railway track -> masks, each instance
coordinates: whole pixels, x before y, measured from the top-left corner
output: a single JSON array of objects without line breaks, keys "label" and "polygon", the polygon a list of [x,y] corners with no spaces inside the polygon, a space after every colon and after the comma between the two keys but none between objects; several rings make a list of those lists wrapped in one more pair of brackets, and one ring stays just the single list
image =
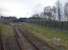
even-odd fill
[{"label": "railway track", "polygon": [[16,32],[16,35],[17,41],[22,50],[24,49],[25,50],[54,50],[54,48],[50,47],[48,44],[41,41],[32,36],[31,33],[24,31],[18,28],[15,28]]},{"label": "railway track", "polygon": [[33,36],[32,37],[32,33],[27,32],[22,30],[22,29],[14,27],[13,28],[14,32],[15,30],[15,37],[9,37],[6,39],[2,39],[1,33],[0,36],[0,50],[54,50],[52,47],[48,46],[48,44],[41,41]]},{"label": "railway track", "polygon": [[0,50],[20,50],[17,44],[16,39],[15,37],[9,37],[8,38],[8,35],[6,39],[3,35],[2,37],[2,33],[0,31]]},{"label": "railway track", "polygon": [[22,50],[40,50],[36,47],[26,39],[18,29],[16,29],[16,34],[17,42],[19,46],[21,49]]}]

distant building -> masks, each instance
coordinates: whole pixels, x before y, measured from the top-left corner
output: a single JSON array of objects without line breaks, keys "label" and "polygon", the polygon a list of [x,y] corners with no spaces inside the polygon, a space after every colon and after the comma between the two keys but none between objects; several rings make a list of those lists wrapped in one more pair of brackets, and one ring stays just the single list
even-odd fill
[{"label": "distant building", "polygon": [[1,16],[0,18],[0,22],[1,22],[5,23],[16,22],[17,18],[15,17],[7,17]]}]

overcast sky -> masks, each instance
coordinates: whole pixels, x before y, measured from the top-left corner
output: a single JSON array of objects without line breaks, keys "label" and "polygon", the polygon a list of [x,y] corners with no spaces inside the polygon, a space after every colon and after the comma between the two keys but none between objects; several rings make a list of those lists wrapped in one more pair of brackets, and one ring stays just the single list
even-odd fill
[{"label": "overcast sky", "polygon": [[17,16],[18,18],[21,17],[28,17],[35,13],[39,13],[40,12],[44,10],[42,9],[46,6],[53,6],[55,4],[56,0],[0,0],[0,15],[11,16]]}]

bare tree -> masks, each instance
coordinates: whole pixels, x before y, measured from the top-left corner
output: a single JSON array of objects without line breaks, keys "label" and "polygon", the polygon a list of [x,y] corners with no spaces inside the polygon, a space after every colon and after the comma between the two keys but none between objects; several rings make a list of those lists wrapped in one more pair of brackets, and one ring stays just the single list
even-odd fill
[{"label": "bare tree", "polygon": [[58,0],[57,5],[58,16],[58,20],[61,21],[61,7],[60,9],[61,5],[59,0]]},{"label": "bare tree", "polygon": [[48,20],[51,20],[52,16],[52,10],[50,6],[46,7],[44,9],[44,15],[48,17]]},{"label": "bare tree", "polygon": [[64,11],[65,17],[67,17],[68,19],[68,3],[66,3],[64,7]]}]

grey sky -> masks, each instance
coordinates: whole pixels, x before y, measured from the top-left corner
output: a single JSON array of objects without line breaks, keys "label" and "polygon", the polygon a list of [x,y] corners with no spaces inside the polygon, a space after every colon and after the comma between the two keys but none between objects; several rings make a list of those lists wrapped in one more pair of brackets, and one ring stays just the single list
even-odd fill
[{"label": "grey sky", "polygon": [[[0,11],[1,14],[4,15],[9,16],[10,15],[20,17],[28,17],[35,13],[38,13],[42,11],[45,6],[53,6],[55,4],[56,0],[0,0],[0,9],[4,9]],[[6,10],[6,11],[5,12],[5,10]]]}]

